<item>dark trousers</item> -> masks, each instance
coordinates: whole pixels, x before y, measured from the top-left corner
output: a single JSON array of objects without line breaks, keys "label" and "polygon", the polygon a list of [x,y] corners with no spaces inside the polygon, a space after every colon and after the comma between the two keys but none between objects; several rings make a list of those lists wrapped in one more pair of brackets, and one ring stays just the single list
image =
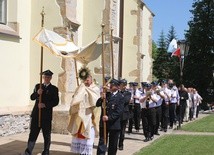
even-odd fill
[{"label": "dark trousers", "polygon": [[170,123],[170,127],[173,127],[173,124],[176,120],[176,105],[178,104],[174,103],[170,103],[169,108],[169,115]]},{"label": "dark trousers", "polygon": [[167,128],[169,120],[169,105],[162,105],[162,112],[161,127],[166,130],[167,130]]},{"label": "dark trousers", "polygon": [[[100,127],[99,130],[99,139],[97,151],[97,155],[105,155],[106,151],[107,151],[107,147],[104,143],[104,131],[103,127]],[[108,136],[107,138],[108,134],[106,130],[106,137],[107,139],[105,140],[108,140]]]},{"label": "dark trousers", "polygon": [[141,109],[140,104],[136,104],[135,102],[134,107],[134,117],[135,129],[138,130],[139,130],[140,126],[140,121]]},{"label": "dark trousers", "polygon": [[141,111],[142,123],[143,127],[143,131],[145,138],[149,138],[149,132],[148,117],[148,112],[149,114],[148,109],[144,108],[142,108]]},{"label": "dark trousers", "polygon": [[182,123],[184,118],[186,107],[187,106],[186,103],[182,103],[178,106],[177,106],[176,110],[177,118],[180,123]]},{"label": "dark trousers", "polygon": [[119,147],[123,147],[124,146],[123,142],[124,142],[125,135],[125,131],[127,122],[127,120],[123,120],[122,122],[121,120],[121,128],[119,138]]},{"label": "dark trousers", "polygon": [[157,106],[159,107],[156,107],[156,125],[154,133],[158,133],[158,129],[159,129],[162,116],[162,110],[161,106]]},{"label": "dark trousers", "polygon": [[198,115],[201,108],[200,106],[197,106],[196,117],[197,119],[198,117]]},{"label": "dark trousers", "polygon": [[134,120],[133,122],[134,116],[134,105],[129,105],[129,112],[130,116],[129,114],[128,127],[128,132],[131,133],[132,132],[133,124]]},{"label": "dark trousers", "polygon": [[117,152],[118,140],[120,132],[120,130],[110,130],[109,133],[109,140],[108,151],[108,155],[116,155]]},{"label": "dark trousers", "polygon": [[149,137],[153,137],[154,135],[156,124],[156,109],[154,108],[149,108],[148,111],[148,125]]},{"label": "dark trousers", "polygon": [[[117,151],[118,142],[120,131],[121,130],[109,130],[106,132],[107,136],[106,134],[107,140],[107,144],[109,141],[108,150],[108,155],[116,155]],[[97,151],[97,155],[105,155],[106,151],[107,151],[107,147],[104,143],[104,132],[102,127],[100,128],[100,132],[99,136],[100,135]],[[109,138],[108,136],[109,134]]]},{"label": "dark trousers", "polygon": [[193,111],[194,113],[193,109],[194,110],[192,106],[190,109],[189,107],[189,120],[191,121],[193,118]]},{"label": "dark trousers", "polygon": [[25,154],[27,154],[31,155],[36,141],[40,132],[40,130],[42,130],[44,141],[44,152],[43,150],[42,155],[49,155],[49,151],[51,142],[51,120],[42,120],[41,125],[41,127],[38,127],[38,120],[33,118],[32,118],[31,122],[30,131],[28,142],[28,145],[25,151]]}]

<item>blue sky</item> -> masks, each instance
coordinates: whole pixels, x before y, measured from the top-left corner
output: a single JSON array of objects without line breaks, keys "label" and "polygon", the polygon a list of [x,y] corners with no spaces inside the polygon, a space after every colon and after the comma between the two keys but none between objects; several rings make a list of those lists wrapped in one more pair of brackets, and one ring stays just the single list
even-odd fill
[{"label": "blue sky", "polygon": [[175,28],[175,29],[177,36],[178,39],[184,39],[184,34],[186,29],[187,31],[188,27],[188,21],[191,19],[192,15],[189,11],[190,10],[192,10],[192,4],[194,0],[144,0],[144,2],[148,7],[155,15],[153,19],[153,32],[152,36],[154,41],[157,42],[158,39],[162,30],[164,31],[165,35],[167,35],[170,27],[172,24]]}]

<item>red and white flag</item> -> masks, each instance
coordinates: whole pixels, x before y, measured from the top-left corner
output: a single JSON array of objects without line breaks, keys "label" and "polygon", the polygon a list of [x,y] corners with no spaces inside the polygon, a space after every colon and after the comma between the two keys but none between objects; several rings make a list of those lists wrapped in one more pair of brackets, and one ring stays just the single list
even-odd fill
[{"label": "red and white flag", "polygon": [[176,39],[172,39],[172,41],[171,41],[167,50],[167,53],[173,53],[177,48],[177,43]]},{"label": "red and white flag", "polygon": [[171,57],[176,56],[180,58],[181,56],[180,48],[178,48],[172,53]]}]

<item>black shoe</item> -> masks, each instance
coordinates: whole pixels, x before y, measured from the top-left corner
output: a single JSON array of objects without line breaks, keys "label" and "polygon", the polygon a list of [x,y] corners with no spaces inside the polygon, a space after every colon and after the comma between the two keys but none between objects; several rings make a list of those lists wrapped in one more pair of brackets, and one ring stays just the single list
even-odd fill
[{"label": "black shoe", "polygon": [[167,132],[167,129],[164,129],[164,132]]},{"label": "black shoe", "polygon": [[43,150],[42,155],[49,155],[49,151],[44,151]]},{"label": "black shoe", "polygon": [[123,146],[121,146],[120,145],[119,150],[123,150]]},{"label": "black shoe", "polygon": [[156,135],[160,135],[157,131],[155,134]]},{"label": "black shoe", "polygon": [[149,138],[147,138],[142,141],[147,142],[149,141]]}]

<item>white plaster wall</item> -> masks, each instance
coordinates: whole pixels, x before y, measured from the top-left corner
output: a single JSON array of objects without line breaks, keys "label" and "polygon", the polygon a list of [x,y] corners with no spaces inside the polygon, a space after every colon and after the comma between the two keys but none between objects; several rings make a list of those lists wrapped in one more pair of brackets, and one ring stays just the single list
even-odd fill
[{"label": "white plaster wall", "polygon": [[[31,28],[30,33],[31,31],[30,48],[30,92],[31,94],[33,90],[36,83],[39,83],[40,65],[40,58],[41,49],[40,45],[32,41],[32,39],[38,32],[41,28],[41,16],[40,14],[42,10],[43,5],[44,7],[45,14],[44,21],[44,26],[46,29],[53,30],[53,27],[59,26],[63,26],[63,22],[60,13],[60,8],[55,0],[33,0],[31,5],[32,9],[31,20],[32,18],[31,24]],[[63,71],[60,66],[61,66],[61,58],[54,55],[48,50],[44,47],[44,53],[43,70],[45,70],[50,69],[54,74],[52,80],[52,84],[57,85],[58,78],[58,74],[62,72]]]},{"label": "white plaster wall", "polygon": [[[80,20],[81,26],[80,28],[82,32],[79,34],[82,34],[81,39],[82,37],[82,46],[84,46],[90,43],[96,39],[99,34],[101,34],[102,30],[101,26],[102,22],[102,15],[105,4],[105,1],[95,0],[88,1],[84,0],[83,3],[83,17],[81,22]],[[98,59],[88,64],[88,66],[91,71],[93,75],[93,78],[97,80],[100,83],[98,84],[102,84],[102,75],[100,74],[94,74],[94,68],[97,67],[101,67],[101,55]]]},{"label": "white plaster wall", "polygon": [[129,75],[137,69],[137,53],[138,49],[137,45],[135,45],[133,44],[133,40],[136,35],[137,23],[137,15],[131,15],[131,11],[134,10],[138,11],[137,10],[137,3],[133,0],[126,0],[124,6],[124,24],[123,49],[123,59],[122,74],[123,78],[125,78],[129,81],[133,81],[137,78],[134,76]]},{"label": "white plaster wall", "polygon": [[21,39],[16,39],[13,37],[0,34],[0,47],[1,55],[0,59],[1,65],[0,67],[1,73],[0,79],[1,83],[0,96],[0,105],[1,109],[12,107],[12,109],[17,109],[14,107],[28,105],[29,101],[29,70],[30,63],[29,58],[30,48],[29,44],[30,40],[30,29],[31,15],[30,17],[31,11],[31,1],[19,0],[16,6],[11,6],[10,9],[16,7],[16,9],[9,10],[7,11],[12,11],[10,14],[9,22],[19,22],[19,32]]},{"label": "white plaster wall", "polygon": [[142,16],[142,52],[145,56],[142,61],[142,68],[141,77],[141,81],[144,81],[151,82],[152,66],[152,48],[152,29],[151,25],[152,26],[150,22],[152,17],[151,12],[146,8],[148,7],[144,7],[143,9]]}]

